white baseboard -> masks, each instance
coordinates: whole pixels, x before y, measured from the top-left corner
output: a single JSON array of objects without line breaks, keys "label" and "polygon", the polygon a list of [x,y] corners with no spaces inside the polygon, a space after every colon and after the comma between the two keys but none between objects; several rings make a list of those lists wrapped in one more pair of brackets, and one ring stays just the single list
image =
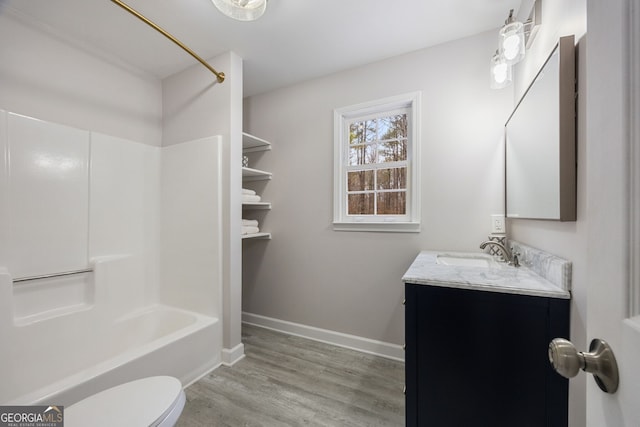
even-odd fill
[{"label": "white baseboard", "polygon": [[250,313],[242,312],[242,319],[243,323],[249,324],[314,340],[379,356],[399,361],[404,361],[404,349],[399,345],[374,340],[366,338],[318,328]]},{"label": "white baseboard", "polygon": [[241,343],[230,349],[223,348],[221,354],[222,361],[222,365],[228,366],[232,366],[236,363],[241,360],[245,357],[244,348],[244,344]]},{"label": "white baseboard", "polygon": [[204,372],[190,380],[187,380],[183,382],[183,389],[185,389],[194,384],[211,373],[212,372],[219,368],[222,364],[223,363],[219,362],[208,370]]}]

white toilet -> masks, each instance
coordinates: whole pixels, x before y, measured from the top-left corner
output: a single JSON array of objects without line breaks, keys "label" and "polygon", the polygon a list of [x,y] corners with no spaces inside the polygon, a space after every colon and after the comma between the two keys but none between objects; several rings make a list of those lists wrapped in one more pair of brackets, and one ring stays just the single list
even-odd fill
[{"label": "white toilet", "polygon": [[65,427],[111,427],[115,426],[128,427],[171,427],[175,425],[183,410],[186,398],[179,379],[167,376],[156,376],[125,383],[103,391],[80,401],[64,409],[64,421]]}]

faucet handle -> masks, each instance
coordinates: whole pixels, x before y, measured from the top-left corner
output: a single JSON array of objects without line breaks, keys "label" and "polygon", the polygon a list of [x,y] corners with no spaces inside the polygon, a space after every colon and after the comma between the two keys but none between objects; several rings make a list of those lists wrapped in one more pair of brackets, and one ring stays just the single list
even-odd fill
[{"label": "faucet handle", "polygon": [[515,250],[515,249],[512,245],[510,249],[511,250],[512,260],[510,264],[514,266],[514,267],[518,267],[520,266],[519,259],[518,257],[521,256],[521,253]]}]

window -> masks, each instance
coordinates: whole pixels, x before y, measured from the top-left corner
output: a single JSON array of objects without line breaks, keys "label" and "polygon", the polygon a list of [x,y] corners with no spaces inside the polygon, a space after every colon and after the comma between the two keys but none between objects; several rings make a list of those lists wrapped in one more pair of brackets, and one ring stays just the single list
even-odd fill
[{"label": "window", "polygon": [[335,156],[334,175],[334,229],[352,231],[402,231],[419,232],[418,167],[418,142],[419,92],[396,97],[339,109],[334,112],[335,139],[334,144]]}]

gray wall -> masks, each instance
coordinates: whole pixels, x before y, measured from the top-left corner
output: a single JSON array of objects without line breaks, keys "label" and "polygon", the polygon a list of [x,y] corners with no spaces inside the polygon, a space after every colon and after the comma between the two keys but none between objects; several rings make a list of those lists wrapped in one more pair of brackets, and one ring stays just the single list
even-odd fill
[{"label": "gray wall", "polygon": [[[586,53],[587,49],[586,0],[558,0],[553,2],[542,2],[542,24],[534,43],[523,62],[515,66],[515,98],[519,99],[537,73],[540,68],[561,36],[574,34],[577,44],[576,51],[578,88],[577,169],[577,221],[563,223],[555,221],[527,220],[509,220],[507,225],[509,234],[513,238],[570,260],[573,264],[571,316],[571,341],[579,348],[588,348],[586,333],[587,301],[587,234],[589,213],[587,211],[587,179],[586,106],[587,92]],[[570,381],[570,426],[584,426],[586,422],[585,397],[587,376],[580,375]]]},{"label": "gray wall", "polygon": [[[476,250],[490,231],[490,214],[503,213],[503,157],[502,128],[514,101],[512,89],[490,90],[488,73],[489,60],[496,47],[497,30],[483,34],[430,48],[245,99],[244,112],[244,130],[273,142],[273,151],[252,156],[250,166],[273,171],[273,180],[252,186],[267,200],[273,202],[273,210],[263,214],[244,215],[262,219],[262,229],[274,233],[271,241],[245,242],[243,250],[243,311],[273,318],[390,343],[404,343],[404,321],[402,275],[421,249]],[[422,231],[418,233],[337,232],[332,230],[333,175],[333,109],[413,91],[422,91],[421,144]]]},{"label": "gray wall", "polygon": [[0,108],[40,119],[115,136],[160,147],[162,136],[162,89],[160,80],[130,66],[88,51],[81,41],[71,40],[60,34],[54,33],[48,28],[27,20],[7,6],[0,15]]}]

